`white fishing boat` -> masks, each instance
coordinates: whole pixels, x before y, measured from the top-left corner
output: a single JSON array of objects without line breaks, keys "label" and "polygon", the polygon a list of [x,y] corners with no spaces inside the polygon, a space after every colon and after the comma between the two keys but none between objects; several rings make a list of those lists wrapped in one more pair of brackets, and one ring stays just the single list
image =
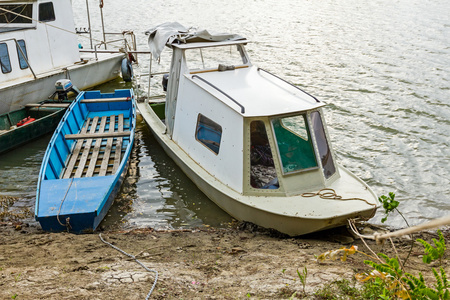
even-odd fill
[{"label": "white fishing boat", "polygon": [[[72,11],[71,0],[2,0],[0,4],[0,62],[1,66],[0,81],[0,114],[19,109],[25,105],[46,98],[52,94],[55,82],[60,79],[70,79],[74,85],[81,89],[86,89],[104,83],[120,76],[121,69],[125,70],[125,77],[129,77],[131,73],[130,64],[126,53],[135,38],[131,31],[113,35],[103,31],[103,40],[98,40],[93,37],[90,25],[86,28],[81,30],[76,30]],[[86,1],[88,20],[90,20],[88,2]],[[107,41],[106,36],[110,37],[114,36],[114,40]],[[79,40],[79,34],[85,38]],[[120,52],[118,47],[123,48]]]},{"label": "white fishing boat", "polygon": [[[139,110],[155,136],[167,153],[205,194],[220,207],[236,219],[249,222],[293,236],[300,235],[346,224],[348,219],[367,220],[373,216],[378,206],[377,197],[368,185],[337,163],[330,141],[322,109],[325,104],[299,88],[268,72],[252,65],[244,47],[249,41],[239,36],[189,30],[176,23],[161,25],[147,32],[153,57],[158,59],[164,45],[172,49],[172,57],[165,96],[158,97],[153,95],[147,101],[138,103]],[[150,78],[157,75],[151,72]]]}]

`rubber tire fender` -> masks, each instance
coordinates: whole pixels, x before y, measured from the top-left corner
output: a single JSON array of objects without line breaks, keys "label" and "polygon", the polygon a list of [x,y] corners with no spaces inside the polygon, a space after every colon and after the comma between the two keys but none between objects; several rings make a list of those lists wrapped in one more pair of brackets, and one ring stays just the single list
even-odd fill
[{"label": "rubber tire fender", "polygon": [[131,82],[133,78],[133,70],[132,65],[128,58],[123,58],[121,65],[121,71],[122,77],[125,82]]}]

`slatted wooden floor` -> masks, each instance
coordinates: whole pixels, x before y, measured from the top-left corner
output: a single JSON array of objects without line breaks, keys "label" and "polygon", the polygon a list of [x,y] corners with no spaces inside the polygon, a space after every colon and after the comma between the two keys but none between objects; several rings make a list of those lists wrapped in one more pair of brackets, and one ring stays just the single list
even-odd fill
[{"label": "slatted wooden floor", "polygon": [[86,120],[85,124],[78,135],[83,137],[77,140],[65,169],[64,168],[61,178],[76,178],[85,177],[102,176],[114,174],[120,165],[123,149],[122,145],[123,141],[123,135],[118,137],[101,137],[89,138],[89,134],[94,135],[104,134],[105,136],[118,135],[124,132],[124,118],[123,114],[90,118]]}]

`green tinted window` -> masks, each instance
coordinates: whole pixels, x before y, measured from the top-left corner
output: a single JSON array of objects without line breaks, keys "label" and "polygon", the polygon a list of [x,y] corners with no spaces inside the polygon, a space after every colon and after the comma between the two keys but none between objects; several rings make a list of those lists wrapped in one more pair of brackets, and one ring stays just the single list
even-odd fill
[{"label": "green tinted window", "polygon": [[283,169],[283,173],[287,173],[309,169],[318,167],[314,150],[311,140],[308,124],[306,119],[306,115],[299,115],[288,117],[272,119],[272,124],[276,138],[279,154]]}]

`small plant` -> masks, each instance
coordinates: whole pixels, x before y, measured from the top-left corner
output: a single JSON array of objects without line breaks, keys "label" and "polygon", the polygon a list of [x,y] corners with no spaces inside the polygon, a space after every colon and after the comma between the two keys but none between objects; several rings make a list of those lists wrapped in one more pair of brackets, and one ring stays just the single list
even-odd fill
[{"label": "small plant", "polygon": [[397,209],[399,202],[395,200],[395,195],[393,192],[389,192],[389,196],[382,195],[377,199],[382,203],[384,210],[385,208],[385,216],[381,221],[383,224],[387,219],[389,214],[395,210],[399,211]]},{"label": "small plant", "polygon": [[11,299],[16,299],[18,295],[16,294],[15,294],[11,296]]},{"label": "small plant", "polygon": [[[380,253],[377,257],[373,257],[357,250],[355,245],[348,249],[344,248],[336,250],[328,251],[318,256],[318,261],[322,261],[327,259],[334,260],[339,258],[344,262],[349,254],[359,253],[369,257],[373,260],[365,260],[364,263],[373,269],[369,272],[355,275],[356,279],[364,284],[360,292],[361,298],[355,299],[392,299],[396,298],[403,299],[420,299],[443,300],[450,300],[450,284],[447,278],[445,271],[442,267],[438,271],[432,267],[432,271],[436,281],[433,287],[426,283],[424,277],[420,272],[417,277],[405,271],[397,258],[391,258],[384,254]],[[444,253],[446,249],[445,242],[442,232],[438,231],[439,241],[432,239],[436,247],[434,247],[425,241],[417,239],[424,245],[427,258],[424,257],[424,263],[438,259],[442,259]],[[322,293],[322,299],[336,299],[325,289]],[[339,285],[340,290],[348,295]]]},{"label": "small plant", "polygon": [[439,237],[439,241],[434,238],[431,240],[435,243],[433,244],[437,247],[434,247],[430,244],[422,239],[417,239],[417,241],[421,243],[425,248],[424,251],[425,251],[425,255],[423,257],[423,262],[427,264],[429,264],[433,261],[439,259],[440,261],[440,265],[442,265],[442,258],[446,250],[445,240],[443,235],[441,231],[439,229],[437,232]]},{"label": "small plant", "polygon": [[303,267],[305,268],[303,269],[301,274],[297,268],[297,274],[302,284],[303,292],[303,294],[305,294],[305,290],[307,277],[308,270],[307,272],[307,267]]}]

